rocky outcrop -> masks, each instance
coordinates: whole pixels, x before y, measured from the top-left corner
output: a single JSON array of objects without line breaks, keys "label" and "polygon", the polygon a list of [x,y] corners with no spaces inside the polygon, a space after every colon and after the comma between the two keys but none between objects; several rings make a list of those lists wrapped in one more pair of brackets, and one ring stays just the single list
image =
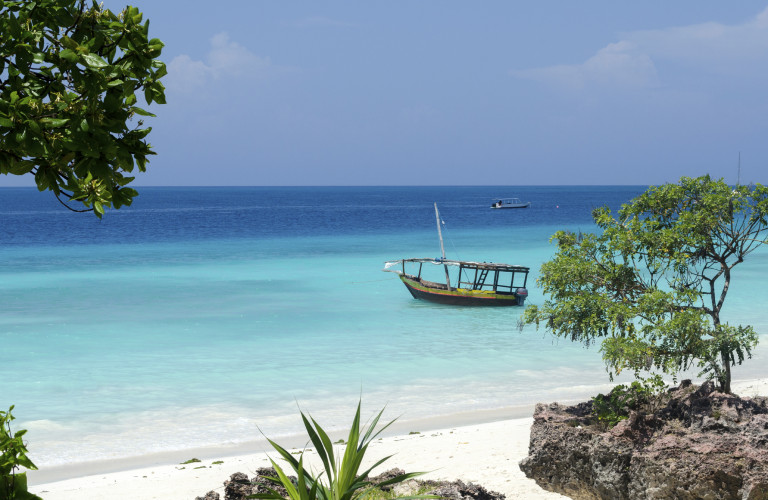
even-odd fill
[{"label": "rocky outcrop", "polygon": [[435,495],[442,499],[449,500],[505,500],[505,495],[496,492],[490,491],[481,486],[470,483],[466,484],[459,480],[451,482],[443,481],[438,483],[434,489],[430,489],[426,494]]},{"label": "rocky outcrop", "polygon": [[[256,474],[250,480],[247,474],[239,472],[232,474],[229,479],[224,482],[224,500],[245,500],[248,496],[261,493],[269,493],[268,487],[282,495],[287,496],[286,490],[281,486],[270,481],[265,477],[277,477],[277,473],[272,467],[267,468],[260,468],[256,470]],[[207,494],[201,497],[196,497],[195,500],[221,500],[219,493],[210,490]]]},{"label": "rocky outcrop", "polygon": [[768,398],[745,398],[716,392],[710,382],[697,387],[684,380],[680,387],[670,391],[662,408],[650,415],[633,410],[627,418],[608,431],[596,422],[592,414],[592,402],[565,407],[556,403],[536,405],[530,441],[529,456],[521,462],[520,469],[543,488],[578,499],[723,499],[768,500]]},{"label": "rocky outcrop", "polygon": [[201,497],[196,497],[195,500],[220,500],[220,495],[214,491],[209,491],[208,493]]},{"label": "rocky outcrop", "polygon": [[[397,497],[406,497],[418,494],[433,495],[445,500],[504,500],[506,495],[496,492],[490,491],[479,485],[465,483],[459,480],[454,481],[420,480],[413,479],[381,489],[385,491],[391,491]],[[374,485],[406,473],[403,469],[394,468],[370,479]]]},{"label": "rocky outcrop", "polygon": [[[466,484],[461,481],[454,481],[411,480],[381,489],[392,491],[395,496],[409,496],[417,494],[438,495],[441,499],[452,500],[506,500],[503,494],[490,491],[481,486],[472,484]],[[262,468],[256,470],[256,475],[250,480],[246,474],[240,473],[235,473],[224,483],[225,489],[225,495],[224,500],[244,500],[250,495],[267,492],[265,484],[285,497],[288,493],[279,486],[264,478],[264,476],[276,477],[276,472],[271,468]],[[402,469],[392,469],[369,479],[374,485],[405,473]],[[196,497],[196,500],[220,500],[219,494],[211,490],[204,497]]]}]

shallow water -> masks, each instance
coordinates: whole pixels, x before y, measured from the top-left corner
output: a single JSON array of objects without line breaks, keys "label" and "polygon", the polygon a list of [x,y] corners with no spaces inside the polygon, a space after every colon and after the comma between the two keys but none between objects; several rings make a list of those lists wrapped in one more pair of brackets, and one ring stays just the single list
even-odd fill
[{"label": "shallow water", "polygon": [[[144,188],[132,207],[107,214],[103,220],[67,212],[48,196],[31,189],[0,189],[0,382],[0,406],[16,405],[17,426],[27,428],[32,458],[41,466],[254,440],[263,431],[272,438],[300,431],[297,404],[330,428],[347,425],[360,394],[369,413],[387,404],[387,414],[408,419],[582,397],[609,383],[597,350],[555,339],[533,328],[517,331],[518,308],[459,308],[414,301],[394,274],[380,272],[386,259],[439,256],[432,202],[437,202],[445,223],[446,252],[450,258],[493,261],[531,266],[529,303],[543,302],[534,282],[540,265],[554,253],[547,239],[556,229],[592,230],[590,209],[605,204],[615,207],[643,191],[643,187],[381,187],[377,188]],[[765,376],[766,353],[768,252],[760,251],[737,269],[725,316],[734,321],[755,326],[765,339],[754,360],[736,370],[736,377]],[[488,210],[493,198],[515,196],[533,202],[529,210]]]}]

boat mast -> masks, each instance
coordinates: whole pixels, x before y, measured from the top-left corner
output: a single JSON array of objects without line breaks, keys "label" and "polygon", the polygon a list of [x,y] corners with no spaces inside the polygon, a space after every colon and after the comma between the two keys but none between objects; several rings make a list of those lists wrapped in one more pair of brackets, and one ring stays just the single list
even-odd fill
[{"label": "boat mast", "polygon": [[[439,213],[437,206],[435,201],[434,205],[436,214],[436,219],[438,232],[440,243],[441,251],[443,260],[446,260],[445,252],[441,229],[441,223]],[[449,291],[451,290],[449,270],[448,272],[448,265],[444,264],[445,273],[446,277],[446,284]]]},{"label": "boat mast", "polygon": [[738,161],[737,180],[737,186],[741,185],[740,184],[740,152],[739,150],[738,157]]}]

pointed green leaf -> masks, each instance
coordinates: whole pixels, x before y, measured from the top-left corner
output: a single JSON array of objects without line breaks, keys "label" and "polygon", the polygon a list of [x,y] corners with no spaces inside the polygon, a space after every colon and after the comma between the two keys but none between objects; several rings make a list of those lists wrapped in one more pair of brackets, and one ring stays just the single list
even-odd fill
[{"label": "pointed green leaf", "polygon": [[[327,474],[330,476],[332,472],[330,464],[333,460],[333,452],[332,445],[330,445],[330,450],[326,449],[325,444],[321,438],[310,423],[306,416],[301,411],[301,417],[304,423],[305,427],[316,450],[322,461]],[[319,428],[319,427],[315,421],[315,425]],[[329,453],[330,455],[330,463],[329,460]]]},{"label": "pointed green leaf", "polygon": [[143,116],[148,116],[152,117],[157,116],[141,108],[134,106],[130,110],[137,114]]},{"label": "pointed green leaf", "polygon": [[68,36],[62,36],[60,40],[63,46],[69,49],[73,50],[78,48],[78,43]]},{"label": "pointed green leaf", "polygon": [[103,59],[97,55],[89,53],[83,55],[83,59],[88,66],[92,69],[101,69],[108,66],[108,63]]},{"label": "pointed green leaf", "polygon": [[55,128],[61,127],[65,125],[70,121],[66,118],[41,118],[41,123],[48,127]]}]

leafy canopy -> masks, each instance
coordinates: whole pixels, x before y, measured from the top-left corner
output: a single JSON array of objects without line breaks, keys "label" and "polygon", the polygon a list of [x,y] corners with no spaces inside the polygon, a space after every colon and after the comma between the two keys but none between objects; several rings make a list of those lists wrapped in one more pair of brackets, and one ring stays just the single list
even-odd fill
[{"label": "leafy canopy", "polygon": [[558,336],[589,345],[602,338],[601,352],[611,375],[622,370],[657,370],[672,374],[695,365],[702,368],[702,373],[718,382],[721,390],[730,392],[731,367],[750,356],[758,337],[751,326],[733,326],[721,323],[721,313],[731,282],[733,268],[760,245],[767,242],[768,189],[761,185],[731,187],[722,181],[705,177],[682,178],[679,183],[649,188],[645,193],[620,208],[616,219],[608,208],[597,208],[592,215],[602,233],[581,235],[560,231],[551,238],[557,243],[556,257],[542,265],[539,283],[548,299],[542,306],[528,306],[522,322],[541,324]]},{"label": "leafy canopy", "polygon": [[94,2],[89,4],[84,0],[62,0],[10,1],[0,0],[0,174],[33,175],[39,190],[51,190],[61,202],[79,201],[100,218],[106,206],[117,208],[131,203],[136,191],[126,187],[134,178],[130,175],[134,170],[145,171],[148,156],[154,154],[146,138],[152,128],[145,127],[140,117],[155,116],[137,105],[137,92],[147,104],[165,102],[164,87],[160,80],[167,73],[165,64],[158,60],[163,46],[161,40],[148,38],[149,25],[137,8],[128,6],[118,15]]}]

